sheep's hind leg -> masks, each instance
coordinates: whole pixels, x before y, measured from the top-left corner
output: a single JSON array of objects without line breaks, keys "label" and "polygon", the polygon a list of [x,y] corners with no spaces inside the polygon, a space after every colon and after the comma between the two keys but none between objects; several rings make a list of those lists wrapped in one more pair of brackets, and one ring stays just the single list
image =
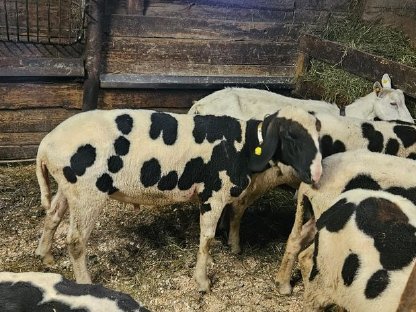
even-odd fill
[{"label": "sheep's hind leg", "polygon": [[202,292],[210,292],[210,282],[207,275],[207,266],[211,259],[209,252],[210,244],[215,235],[215,231],[217,223],[220,217],[224,204],[220,203],[210,204],[206,203],[201,206],[200,223],[200,242],[196,266],[195,270],[194,277],[198,285],[198,290]]},{"label": "sheep's hind leg", "polygon": [[88,202],[81,202],[76,199],[73,203],[69,201],[70,213],[70,226],[67,238],[68,249],[75,276],[77,283],[87,284],[91,282],[91,278],[87,268],[86,248],[88,240],[93,229],[95,223],[102,208],[106,201],[106,197],[100,197],[90,199],[89,197]]},{"label": "sheep's hind leg", "polygon": [[68,208],[67,200],[60,190],[58,190],[51,204],[50,209],[46,213],[42,235],[39,241],[35,254],[40,257],[45,266],[52,266],[54,263],[54,259],[51,251],[52,247],[53,239],[55,233],[60,223]]}]

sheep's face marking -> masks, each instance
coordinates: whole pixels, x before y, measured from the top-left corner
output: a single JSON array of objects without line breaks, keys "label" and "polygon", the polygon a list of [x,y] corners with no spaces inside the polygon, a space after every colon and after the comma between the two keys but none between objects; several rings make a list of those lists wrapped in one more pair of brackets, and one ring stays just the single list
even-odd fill
[{"label": "sheep's face marking", "polygon": [[416,130],[412,127],[404,125],[398,125],[393,128],[394,132],[402,142],[405,148],[409,147],[416,143]]},{"label": "sheep's face marking", "polygon": [[346,150],[345,144],[341,141],[337,140],[333,141],[333,138],[329,135],[323,135],[321,139],[320,140],[320,146],[322,154],[322,157],[325,158],[331,155],[338,153],[345,152]]},{"label": "sheep's face marking", "polygon": [[149,136],[155,141],[161,134],[163,139],[163,140],[166,145],[172,145],[176,142],[178,133],[178,121],[172,116],[168,114],[156,112],[151,115],[151,124]]},{"label": "sheep's face marking", "polygon": [[89,143],[78,148],[77,152],[71,157],[70,162],[70,166],[63,167],[63,173],[68,182],[72,183],[76,183],[77,179],[77,176],[81,176],[85,173],[87,168],[93,165],[95,161],[96,157],[96,149],[92,146]]},{"label": "sheep's face marking", "polygon": [[347,256],[347,257],[344,262],[341,273],[344,283],[345,286],[351,286],[357,275],[360,265],[360,263],[359,258],[357,254],[352,253]]},{"label": "sheep's face marking", "polygon": [[362,133],[363,137],[368,139],[369,143],[368,144],[368,149],[373,152],[382,152],[384,145],[383,146],[384,139],[382,133],[378,131],[376,131],[373,125],[369,123],[363,123],[361,127],[362,127]]},{"label": "sheep's face marking", "polygon": [[322,157],[319,146],[319,135],[320,123],[314,116],[303,110],[298,108],[287,106],[276,113],[265,118],[263,125],[263,131],[264,141],[262,145],[262,153],[259,155],[252,155],[250,165],[251,171],[263,171],[271,159],[293,167],[297,172],[301,180],[306,183],[311,183],[318,182],[322,173]]}]

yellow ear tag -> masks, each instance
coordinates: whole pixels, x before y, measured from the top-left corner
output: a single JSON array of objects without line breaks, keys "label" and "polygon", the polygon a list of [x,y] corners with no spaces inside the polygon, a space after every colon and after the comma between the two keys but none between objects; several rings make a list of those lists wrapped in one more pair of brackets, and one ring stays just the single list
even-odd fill
[{"label": "yellow ear tag", "polygon": [[259,145],[257,148],[256,146],[254,153],[255,151],[256,156],[257,154],[258,156],[262,154],[262,149]]}]

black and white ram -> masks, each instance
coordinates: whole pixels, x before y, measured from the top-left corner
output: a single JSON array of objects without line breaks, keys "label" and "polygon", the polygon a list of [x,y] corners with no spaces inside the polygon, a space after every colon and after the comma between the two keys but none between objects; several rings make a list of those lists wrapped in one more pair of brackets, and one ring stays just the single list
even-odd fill
[{"label": "black and white ram", "polygon": [[[291,272],[297,256],[301,250],[311,243],[316,232],[316,221],[342,192],[355,189],[383,190],[407,198],[416,205],[416,161],[409,159],[376,153],[365,150],[357,150],[333,155],[323,160],[323,173],[319,182],[315,185],[311,186],[301,183],[299,188],[295,220],[276,279],[279,285],[279,293],[288,295],[292,289],[290,282]],[[313,210],[313,217],[302,226],[306,209]],[[409,246],[410,250],[416,246]]]},{"label": "black and white ram", "polygon": [[[270,160],[283,162],[294,167],[304,182],[317,182],[321,174],[321,155],[319,149],[318,133],[319,123],[313,115],[297,108],[287,107],[261,121],[241,121],[228,117],[175,114],[143,110],[125,110],[95,111],[80,113],[64,121],[43,139],[38,150],[36,172],[41,191],[41,201],[47,212],[44,229],[36,253],[47,262],[53,261],[51,250],[54,233],[68,207],[70,212],[70,224],[67,240],[69,253],[77,282],[90,284],[91,280],[86,263],[86,245],[94,224],[103,206],[110,198],[129,203],[160,205],[178,202],[199,201],[201,205],[200,220],[200,243],[195,271],[195,277],[200,291],[209,291],[209,280],[207,276],[207,263],[209,259],[209,245],[214,236],[217,222],[225,205],[231,203],[244,193],[250,183],[252,174],[251,168],[264,168]],[[48,171],[58,183],[58,190],[52,203],[48,181]]]},{"label": "black and white ram", "polygon": [[335,304],[350,311],[359,312],[375,311],[396,312],[407,281],[416,262],[416,207],[415,203],[404,197],[384,191],[354,189],[342,193],[321,215],[316,223],[318,231],[315,236],[313,244],[299,255],[299,260],[305,287],[304,298],[304,311],[323,311],[325,307]]},{"label": "black and white ram", "polygon": [[75,311],[80,312],[150,312],[129,295],[109,289],[97,284],[91,285],[77,284],[64,278],[60,274],[35,272],[14,273],[8,272],[0,272],[0,311],[5,312],[44,312],[48,311],[63,312]]},{"label": "black and white ram", "polygon": [[[261,119],[267,114],[271,114],[285,106],[294,106],[305,109],[309,111],[338,115],[342,115],[340,109],[337,105],[323,101],[299,99],[285,96],[264,90],[244,88],[227,88],[215,92],[195,102],[188,113],[205,115],[209,114],[216,115],[226,115],[243,120],[247,120],[252,118]],[[373,91],[367,95],[358,99],[345,107],[345,116],[369,120],[377,119],[384,120],[398,120],[413,123],[414,121],[405,104],[405,100],[403,92],[399,89],[392,89],[390,77],[386,74],[382,78],[383,88],[379,82],[374,83]]]}]

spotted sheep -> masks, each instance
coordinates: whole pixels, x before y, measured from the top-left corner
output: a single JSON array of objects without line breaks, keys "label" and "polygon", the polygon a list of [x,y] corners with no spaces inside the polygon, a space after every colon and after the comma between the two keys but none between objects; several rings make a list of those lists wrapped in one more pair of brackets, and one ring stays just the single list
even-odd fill
[{"label": "spotted sheep", "polygon": [[[241,121],[225,116],[192,116],[184,114],[174,114],[142,110],[126,110],[94,111],[81,113],[64,121],[43,139],[38,150],[36,172],[41,191],[41,201],[47,212],[44,229],[36,252],[46,264],[54,262],[51,252],[53,236],[66,210],[70,210],[70,225],[67,238],[68,248],[76,279],[79,283],[90,283],[91,279],[86,264],[86,244],[102,206],[111,198],[127,203],[161,205],[179,202],[200,201],[200,243],[195,271],[195,277],[200,291],[209,291],[209,281],[207,275],[207,263],[209,259],[209,245],[214,236],[216,224],[224,206],[231,203],[244,193],[250,183],[253,170],[265,170],[270,160],[283,162],[294,167],[305,182],[318,181],[321,174],[321,158],[318,139],[318,122],[314,116],[301,109],[285,108],[261,121]],[[48,181],[48,171],[58,183],[57,193],[52,201]],[[263,148],[261,153],[254,153],[256,147]]]},{"label": "spotted sheep", "polygon": [[345,107],[345,111],[340,109],[337,105],[323,101],[298,99],[285,96],[264,90],[244,88],[227,88],[215,92],[195,102],[188,112],[190,114],[202,114],[225,115],[237,118],[243,120],[247,120],[252,118],[261,119],[267,114],[271,114],[285,106],[294,106],[318,113],[326,113],[336,115],[345,115],[349,117],[371,120],[376,118],[380,120],[398,120],[413,123],[414,121],[405,104],[405,100],[403,92],[399,89],[392,89],[390,77],[386,73],[382,79],[382,87],[378,81],[374,83],[372,92],[365,96],[358,99]]},{"label": "spotted sheep", "polygon": [[[370,152],[366,150],[357,150],[333,155],[324,159],[322,163],[323,167],[323,173],[320,180],[316,185],[312,186],[301,183],[299,188],[295,220],[276,279],[281,294],[290,294],[292,289],[290,282],[291,272],[298,253],[312,242],[317,230],[316,219],[329,214],[328,209],[341,193],[357,189],[364,189],[376,191],[384,191],[407,199],[416,205],[416,161],[410,159]],[[305,210],[312,210],[313,217],[303,225]],[[416,245],[409,244],[402,253],[411,252],[416,254]],[[385,256],[395,258],[401,255],[396,253]]]},{"label": "spotted sheep", "polygon": [[61,275],[53,273],[29,272],[20,273],[4,272],[0,272],[0,311],[6,312],[25,311],[37,312],[54,311],[100,312],[150,312],[128,294],[109,289],[98,284],[90,285],[77,284],[62,277]]},{"label": "spotted sheep", "polygon": [[[323,158],[327,157],[334,154],[352,150],[363,149],[373,152],[388,154],[412,159],[416,159],[416,125],[399,121],[370,121],[353,118],[344,117],[321,113],[314,113],[315,117],[319,120],[320,128],[319,136],[321,153]],[[228,242],[233,252],[237,253],[241,251],[239,233],[240,223],[245,210],[249,205],[270,189],[283,184],[289,185],[295,188],[299,187],[300,179],[296,172],[285,164],[279,163],[279,164],[263,172],[253,175],[252,180],[245,193],[240,196],[232,205],[233,213],[230,214],[230,227],[229,231]]]},{"label": "spotted sheep", "polygon": [[341,193],[334,201],[320,216],[316,222],[318,232],[314,239],[314,243],[299,255],[299,260],[305,288],[304,297],[304,311],[322,311],[326,306],[335,304],[350,311],[359,312],[375,311],[392,312],[397,311],[401,296],[405,289],[407,281],[416,262],[416,207],[415,202],[401,196],[389,192],[359,189],[354,189]]}]

